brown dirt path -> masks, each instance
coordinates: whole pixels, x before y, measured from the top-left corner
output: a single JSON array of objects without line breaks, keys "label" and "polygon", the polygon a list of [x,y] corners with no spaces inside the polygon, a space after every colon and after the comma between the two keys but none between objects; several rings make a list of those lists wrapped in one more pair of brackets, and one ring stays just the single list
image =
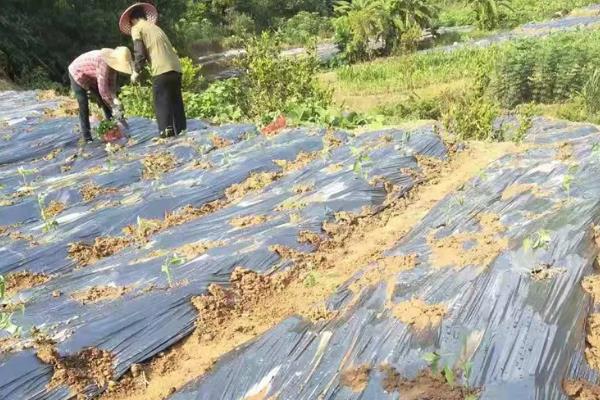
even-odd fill
[{"label": "brown dirt path", "polygon": [[[103,400],[156,400],[163,399],[189,382],[207,372],[220,357],[261,334],[291,315],[301,315],[312,319],[321,314],[325,300],[332,294],[356,272],[366,265],[382,258],[381,254],[391,247],[417,224],[435,204],[476,175],[491,162],[506,154],[522,151],[525,147],[518,147],[511,143],[470,143],[469,149],[453,156],[451,160],[443,165],[438,176],[412,191],[410,200],[401,202],[358,226],[339,246],[329,247],[310,258],[323,261],[278,291],[269,292],[269,296],[256,298],[251,309],[220,322],[218,335],[204,334],[199,331],[143,366],[143,374],[127,374],[111,392],[102,396]],[[311,274],[310,286],[306,284],[306,276]]]}]

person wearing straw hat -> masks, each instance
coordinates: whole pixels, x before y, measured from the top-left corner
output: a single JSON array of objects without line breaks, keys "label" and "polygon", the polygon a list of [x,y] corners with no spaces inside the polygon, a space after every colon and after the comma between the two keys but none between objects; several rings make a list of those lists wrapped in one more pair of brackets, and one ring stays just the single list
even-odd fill
[{"label": "person wearing straw hat", "polygon": [[157,26],[158,12],[154,5],[147,3],[135,3],[122,13],[119,22],[120,29],[124,34],[131,35],[134,43],[134,71],[132,75],[132,82],[135,83],[146,62],[149,61],[151,69],[154,105],[160,137],[170,137],[178,134],[187,129],[187,124],[182,94],[182,70],[180,61],[170,41],[164,31]]},{"label": "person wearing straw hat", "polygon": [[[117,71],[131,76],[133,70],[133,58],[130,51],[127,47],[118,47],[114,49],[106,48],[85,53],[76,58],[68,67],[71,86],[79,105],[79,114],[81,133],[85,142],[92,142],[89,115],[89,92],[103,110],[106,119],[112,119],[113,115],[122,114],[121,105],[117,97]],[[120,122],[127,126],[123,118]]]}]

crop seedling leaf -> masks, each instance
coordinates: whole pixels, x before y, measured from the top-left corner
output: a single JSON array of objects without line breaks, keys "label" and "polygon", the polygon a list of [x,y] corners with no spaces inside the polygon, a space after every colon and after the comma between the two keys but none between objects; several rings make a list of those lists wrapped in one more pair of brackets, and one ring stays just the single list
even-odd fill
[{"label": "crop seedling leaf", "polygon": [[455,382],[455,374],[453,370],[448,366],[446,366],[443,371],[445,379],[450,386],[454,386]]},{"label": "crop seedling leaf", "polygon": [[423,357],[424,361],[426,361],[429,365],[431,369],[434,374],[437,373],[440,356],[437,352],[433,352],[431,353],[426,353]]}]

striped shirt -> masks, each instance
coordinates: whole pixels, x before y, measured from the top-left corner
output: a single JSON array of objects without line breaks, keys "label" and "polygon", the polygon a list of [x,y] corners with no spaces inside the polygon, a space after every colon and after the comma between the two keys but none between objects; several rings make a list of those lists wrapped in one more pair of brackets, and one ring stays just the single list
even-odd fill
[{"label": "striped shirt", "polygon": [[112,108],[113,101],[116,97],[116,92],[117,72],[109,67],[107,63],[102,59],[100,50],[95,50],[83,54],[76,58],[68,67],[69,72],[77,84],[87,90],[97,90],[105,104]]}]

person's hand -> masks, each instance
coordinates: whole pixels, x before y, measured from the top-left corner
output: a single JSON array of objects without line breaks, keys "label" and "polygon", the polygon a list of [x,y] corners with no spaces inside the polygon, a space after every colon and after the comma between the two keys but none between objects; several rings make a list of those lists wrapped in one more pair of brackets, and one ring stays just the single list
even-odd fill
[{"label": "person's hand", "polygon": [[137,82],[139,78],[139,73],[138,73],[134,71],[131,75],[131,82],[132,84],[137,83]]}]

